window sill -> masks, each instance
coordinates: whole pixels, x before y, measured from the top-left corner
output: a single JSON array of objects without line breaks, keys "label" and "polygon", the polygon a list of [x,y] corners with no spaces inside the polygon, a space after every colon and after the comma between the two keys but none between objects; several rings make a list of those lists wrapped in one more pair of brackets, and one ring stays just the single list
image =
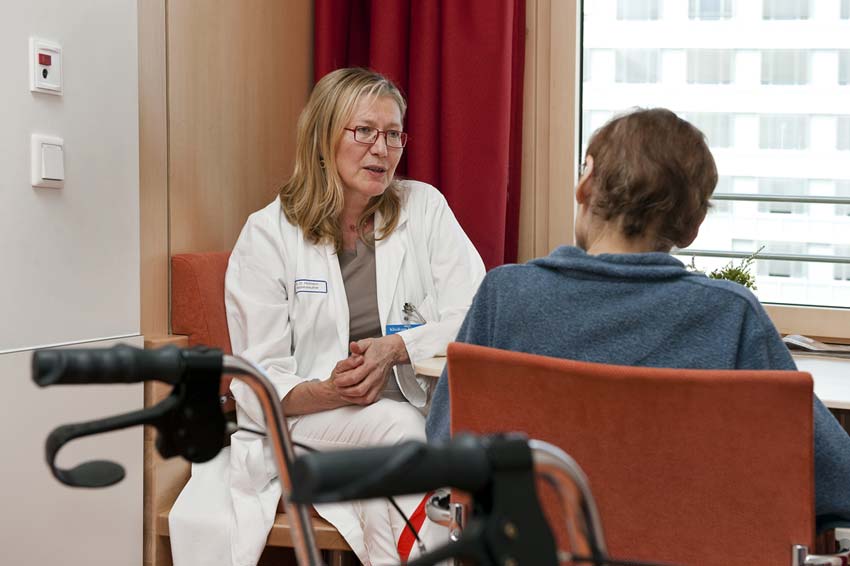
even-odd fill
[{"label": "window sill", "polygon": [[763,305],[771,319],[781,334],[800,334],[814,338],[824,342],[843,343],[850,343],[850,309],[844,309],[767,304]]}]

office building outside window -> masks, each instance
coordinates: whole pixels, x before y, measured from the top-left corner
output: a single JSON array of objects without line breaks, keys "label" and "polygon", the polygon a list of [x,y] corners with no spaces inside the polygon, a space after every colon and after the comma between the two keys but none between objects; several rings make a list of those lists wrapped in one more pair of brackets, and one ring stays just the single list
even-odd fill
[{"label": "office building outside window", "polygon": [[622,20],[657,20],[659,17],[660,6],[661,0],[617,0],[617,19]]},{"label": "office building outside window", "polygon": [[660,53],[658,49],[618,49],[616,52],[616,82],[625,83],[657,83],[659,79],[659,67]]},{"label": "office building outside window", "polygon": [[732,146],[732,138],[734,130],[734,121],[732,115],[723,113],[694,112],[685,114],[681,116],[697,126],[705,135],[710,148],[728,148]]},{"label": "office building outside window", "polygon": [[[709,211],[709,215],[730,215],[734,213],[733,201],[727,200],[718,200],[716,199],[712,201]],[[719,195],[732,193],[735,181],[733,177],[720,175],[718,178],[718,183],[715,189],[715,194]]]},{"label": "office building outside window", "polygon": [[839,64],[838,81],[839,85],[846,85],[850,84],[850,50],[840,50],[838,54],[839,58]]},{"label": "office building outside window", "polygon": [[850,19],[850,0],[841,0],[841,16],[840,14],[841,19]]},{"label": "office building outside window", "polygon": [[762,9],[762,15],[765,20],[789,20],[808,19],[810,12],[810,0],[763,0]]},{"label": "office building outside window", "polygon": [[[799,262],[780,260],[765,260],[758,262],[757,273],[764,276],[786,278],[795,278],[800,279],[805,277],[807,273],[807,264]],[[807,253],[807,245],[801,242],[763,241],[758,243],[758,248],[763,250],[763,254],[799,255],[803,255]]]},{"label": "office building outside window", "polygon": [[841,115],[837,117],[837,142],[836,146],[838,150],[843,151],[850,150],[850,115]]},{"label": "office building outside window", "polygon": [[688,17],[691,19],[710,20],[731,19],[733,14],[733,0],[689,0],[689,10]]},{"label": "office building outside window", "polygon": [[[806,196],[808,193],[808,179],[782,178],[758,178],[758,191],[760,195],[769,196]],[[804,214],[808,212],[808,205],[804,203],[775,201],[758,202],[758,211],[763,213],[778,214]]]},{"label": "office building outside window", "polygon": [[[846,197],[850,202],[850,180],[839,180],[834,183],[835,191],[834,189],[835,196],[842,197]],[[850,204],[835,204],[835,216],[850,216]]]},{"label": "office building outside window", "polygon": [[701,84],[727,84],[732,82],[734,78],[734,52],[730,50],[712,49],[688,49],[687,54],[687,82]]},{"label": "office building outside window", "polygon": [[803,50],[766,50],[762,52],[761,67],[761,83],[767,85],[803,85],[809,83],[809,53]]},{"label": "office building outside window", "polygon": [[583,47],[591,55],[583,62],[581,156],[592,133],[611,117],[635,107],[665,106],[703,130],[718,166],[719,180],[712,206],[696,240],[687,250],[674,250],[686,264],[695,255],[697,267],[709,271],[764,247],[755,269],[758,299],[770,303],[850,308],[850,279],[842,276],[850,267],[850,28],[844,0],[714,2],[670,0],[644,11],[641,19],[618,0],[584,0]]},{"label": "office building outside window", "polygon": [[761,115],[759,119],[760,128],[759,147],[763,149],[793,149],[797,150],[806,149],[809,144],[809,117],[804,115]]},{"label": "office building outside window", "polygon": [[[846,264],[836,264],[833,269],[833,279],[841,281],[850,281],[850,265]],[[844,245],[837,245],[835,248],[835,253],[839,255],[850,256],[850,246]]]}]

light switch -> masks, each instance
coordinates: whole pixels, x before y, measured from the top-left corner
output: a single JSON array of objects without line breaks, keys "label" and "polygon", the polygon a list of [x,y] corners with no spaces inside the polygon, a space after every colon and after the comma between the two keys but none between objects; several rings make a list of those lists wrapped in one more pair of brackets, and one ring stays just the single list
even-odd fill
[{"label": "light switch", "polygon": [[31,140],[31,183],[33,187],[54,188],[63,188],[65,176],[64,165],[64,141],[60,138],[33,134]]},{"label": "light switch", "polygon": [[44,143],[41,145],[42,155],[42,177],[44,180],[57,181],[64,181],[64,157],[63,146],[49,143]]},{"label": "light switch", "polygon": [[30,37],[29,41],[30,91],[62,96],[63,82],[62,48],[59,44],[38,38]]}]

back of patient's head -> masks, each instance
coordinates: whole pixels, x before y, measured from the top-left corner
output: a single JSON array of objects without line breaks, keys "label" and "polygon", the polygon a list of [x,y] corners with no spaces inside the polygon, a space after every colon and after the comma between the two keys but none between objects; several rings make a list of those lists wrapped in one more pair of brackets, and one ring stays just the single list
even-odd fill
[{"label": "back of patient's head", "polygon": [[668,250],[674,246],[685,247],[693,239],[709,207],[709,200],[718,180],[716,166],[703,135],[698,129],[669,110],[658,108],[631,112],[612,119],[592,136],[586,154],[593,157],[591,211],[606,221],[616,222],[626,238],[644,237],[653,233],[659,250]]}]

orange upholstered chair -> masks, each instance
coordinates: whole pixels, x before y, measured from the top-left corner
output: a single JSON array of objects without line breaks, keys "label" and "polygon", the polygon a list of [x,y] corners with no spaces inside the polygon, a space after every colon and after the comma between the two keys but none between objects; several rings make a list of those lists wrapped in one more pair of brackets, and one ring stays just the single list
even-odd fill
[{"label": "orange upholstered chair", "polygon": [[718,371],[639,368],[577,362],[455,343],[447,351],[452,430],[487,433],[516,430],[557,445],[574,457],[587,474],[600,514],[610,553],[613,557],[704,566],[734,564],[791,565],[792,544],[811,546],[815,530],[812,403],[813,385],[809,373],[780,371]]},{"label": "orange upholstered chair", "polygon": [[[172,333],[187,336],[189,346],[204,345],[221,349],[226,354],[232,354],[224,300],[224,281],[230,253],[225,252],[180,254],[172,257],[171,288],[171,315]],[[353,561],[349,546],[341,535],[331,524],[316,516],[312,521],[318,546],[327,552],[329,563],[340,564]],[[267,543],[268,547],[291,547],[293,543],[288,519],[280,506]],[[221,394],[229,399],[223,406],[224,411],[235,411],[235,404],[229,394],[230,376],[224,376],[221,385]],[[158,532],[168,534],[167,514],[173,500],[172,496],[158,515]]]},{"label": "orange upholstered chair", "polygon": [[230,252],[183,254],[172,256],[172,283],[171,287],[172,333],[187,335],[191,346],[202,344],[221,348],[227,355],[231,353],[230,338],[227,325],[224,301],[224,280]]},{"label": "orange upholstered chair", "polygon": [[[230,254],[228,251],[207,253],[181,254],[173,256],[171,262],[171,321],[173,334],[186,335],[190,346],[204,345],[221,349],[226,354],[232,353],[224,301],[224,280]],[[235,403],[229,396],[230,377],[226,375],[221,384],[220,394],[228,399],[223,407],[225,411],[235,410]]]}]

